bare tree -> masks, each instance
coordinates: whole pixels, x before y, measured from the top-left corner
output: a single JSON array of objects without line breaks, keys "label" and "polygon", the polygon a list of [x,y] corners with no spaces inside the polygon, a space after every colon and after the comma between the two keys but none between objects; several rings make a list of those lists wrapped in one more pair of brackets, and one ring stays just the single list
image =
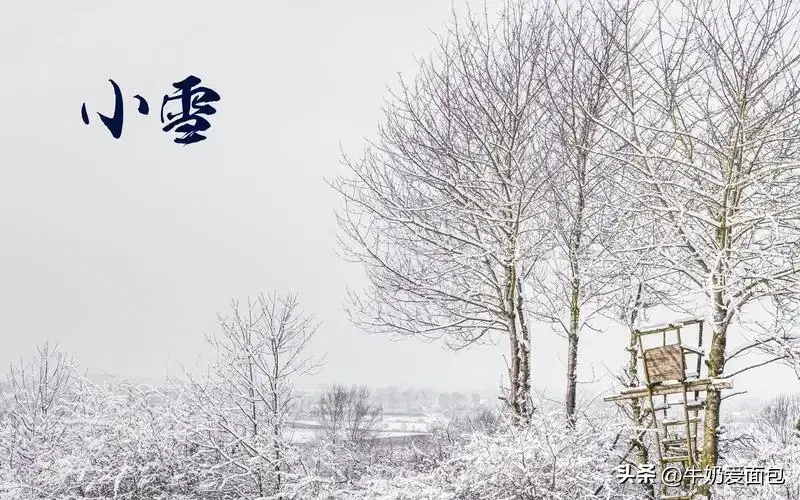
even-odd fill
[{"label": "bare tree", "polygon": [[328,440],[334,445],[343,441],[352,444],[362,444],[371,436],[375,434],[382,417],[382,410],[380,406],[372,403],[369,390],[364,386],[352,386],[348,388],[338,384],[333,386],[322,394],[319,399],[314,414],[324,429]]},{"label": "bare tree", "polygon": [[[536,282],[540,289],[537,295],[537,316],[553,325],[567,339],[566,412],[572,424],[576,410],[578,351],[581,332],[591,325],[592,318],[605,307],[604,302],[617,271],[616,266],[607,266],[608,259],[602,258],[614,236],[613,204],[616,163],[594,152],[608,133],[596,122],[609,111],[611,84],[608,77],[619,71],[618,54],[611,34],[595,21],[595,14],[583,4],[560,10],[550,49],[551,61],[547,81],[548,109],[552,116],[548,137],[552,138],[555,173],[547,179],[548,219],[548,234],[552,249],[547,262],[545,278]],[[609,23],[617,22],[611,17]]]},{"label": "bare tree", "polygon": [[530,3],[504,5],[498,23],[489,23],[488,14],[455,17],[434,56],[421,63],[417,78],[411,85],[401,80],[399,91],[391,95],[377,141],[369,143],[361,159],[344,158],[350,175],[337,178],[333,187],[344,197],[344,209],[338,213],[343,246],[348,256],[365,267],[370,286],[364,293],[352,294],[348,309],[354,322],[368,331],[445,340],[450,347],[459,348],[499,336],[509,342],[509,390],[504,397],[518,422],[526,422],[530,413],[530,334],[522,288],[543,250],[539,247],[542,184],[548,173],[548,145],[541,135],[547,116],[542,107],[544,62],[550,29],[550,13]]},{"label": "bare tree", "polygon": [[[689,0],[678,2],[645,1],[621,5],[617,13],[621,23],[616,42],[623,54],[625,71],[621,80],[615,80],[615,107],[620,111],[611,119],[598,121],[619,140],[619,148],[606,148],[604,154],[625,164],[629,183],[641,189],[632,195],[627,209],[636,213],[646,212],[665,229],[665,239],[658,244],[658,264],[681,276],[687,292],[699,291],[705,299],[713,329],[707,368],[711,377],[732,376],[737,373],[726,373],[728,329],[743,309],[773,297],[796,298],[800,225],[798,134],[800,127],[800,86],[797,81],[798,55],[795,6],[787,0],[767,0],[758,3],[730,0],[715,4]],[[703,468],[715,465],[718,459],[718,434],[721,394],[713,388],[708,392],[701,461]]]},{"label": "bare tree", "polygon": [[778,441],[785,446],[797,435],[800,430],[797,426],[800,425],[800,393],[795,393],[790,395],[786,394],[780,395],[767,402],[761,410],[758,419],[758,423],[775,435]]},{"label": "bare tree", "polygon": [[342,433],[344,427],[346,400],[348,396],[348,390],[343,386],[335,385],[320,396],[316,407],[312,413],[326,433],[326,437],[332,444],[336,444]]},{"label": "bare tree", "polygon": [[7,439],[0,440],[0,448],[11,469],[30,467],[42,456],[57,450],[68,425],[66,418],[70,410],[70,403],[75,377],[75,367],[72,361],[56,347],[46,343],[37,347],[37,353],[29,362],[21,361],[19,367],[11,366],[8,375],[4,401],[6,423],[11,426],[11,434],[2,433]]},{"label": "bare tree", "polygon": [[193,385],[196,396],[196,411],[203,415],[205,424],[198,426],[191,439],[193,444],[204,449],[232,467],[231,477],[222,478],[224,482],[236,483],[232,479],[244,476],[252,478],[253,484],[236,487],[236,493],[245,498],[259,497],[280,492],[288,466],[286,454],[288,443],[286,432],[295,399],[294,384],[297,377],[310,373],[318,364],[304,352],[317,328],[314,320],[303,313],[294,294],[282,296],[273,293],[266,296],[261,293],[255,301],[249,299],[243,309],[236,300],[231,304],[231,316],[220,318],[221,332],[207,338],[216,355],[208,381],[202,382],[195,381]]}]

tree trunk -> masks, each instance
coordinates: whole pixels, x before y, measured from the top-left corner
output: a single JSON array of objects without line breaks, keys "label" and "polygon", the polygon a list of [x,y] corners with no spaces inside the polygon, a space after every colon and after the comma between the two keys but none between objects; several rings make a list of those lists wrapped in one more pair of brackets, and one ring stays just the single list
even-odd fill
[{"label": "tree trunk", "polygon": [[[633,388],[639,386],[638,369],[638,340],[636,332],[631,323],[628,351],[629,357],[627,371],[628,383],[628,387]],[[637,459],[639,464],[647,464],[649,460],[649,456],[648,449],[640,437],[635,433],[631,439],[629,445],[636,450]],[[642,413],[642,408],[638,399],[631,400],[631,418],[635,428],[642,428],[644,419]],[[655,489],[654,484],[644,482],[642,485],[646,499],[651,500],[655,499]],[[635,311],[631,317],[635,320]],[[640,287],[639,297],[641,293],[641,285]]]},{"label": "tree trunk", "polygon": [[[279,392],[282,388],[282,379],[280,371],[280,350],[276,346],[272,351],[273,362],[272,373],[271,394],[272,398],[272,426],[273,436],[274,458],[275,462],[273,467],[275,475],[275,493],[279,494],[283,485],[282,480],[281,468],[282,464],[281,449],[281,414]],[[277,498],[283,498],[283,494]]]},{"label": "tree trunk", "polygon": [[571,426],[574,426],[575,420],[576,401],[577,377],[578,336],[571,331],[568,335],[567,383],[566,394],[566,409],[568,417],[568,421]]},{"label": "tree trunk", "polygon": [[514,425],[520,424],[522,415],[518,400],[519,386],[519,376],[520,372],[519,368],[518,347],[519,341],[516,334],[516,329],[514,323],[513,312],[507,321],[509,340],[510,357],[509,376],[509,390],[506,396],[506,402],[511,413],[511,418]]},{"label": "tree trunk", "polygon": [[574,276],[572,282],[572,294],[570,298],[570,317],[569,330],[567,334],[568,347],[567,352],[567,383],[565,401],[566,399],[566,410],[570,426],[573,426],[575,422],[577,379],[578,347],[579,340],[580,318],[580,294],[579,289],[580,283],[578,277]]},{"label": "tree trunk", "polygon": [[523,298],[521,293],[522,287],[521,281],[517,276],[517,317],[522,337],[518,349],[518,354],[520,358],[520,365],[521,385],[520,390],[524,397],[526,421],[527,423],[534,410],[530,399],[531,387],[531,377],[532,377],[530,356],[531,346],[531,342],[530,333],[525,318],[523,306]]},{"label": "tree trunk", "polygon": [[[649,463],[649,455],[647,447],[641,439],[635,436],[631,440],[630,445],[636,449],[636,455],[639,464],[643,465]],[[634,399],[632,403],[632,419],[635,423],[637,428],[641,426],[643,420],[642,415],[642,410],[638,400]],[[655,487],[653,483],[642,482],[642,486],[644,490],[645,499],[650,500],[655,499]]]},{"label": "tree trunk", "polygon": [[[719,442],[718,429],[720,424],[721,390],[710,388],[707,392],[700,463],[700,467],[704,469],[716,467],[718,463],[718,454]],[[713,378],[721,377],[724,371],[728,321],[726,308],[723,303],[721,291],[714,294],[714,322],[708,362],[708,377]],[[711,489],[708,484],[699,491],[711,499]]]},{"label": "tree trunk", "polygon": [[585,153],[580,153],[577,164],[577,196],[574,209],[574,219],[569,244],[568,254],[570,278],[570,290],[571,294],[569,298],[570,314],[569,329],[567,333],[568,348],[567,353],[567,385],[565,399],[569,426],[574,426],[575,422],[577,382],[578,347],[581,324],[581,302],[583,298],[581,292],[582,285],[580,255],[582,250],[584,215],[586,204],[584,188],[586,169],[588,159]]},{"label": "tree trunk", "polygon": [[[248,371],[247,389],[250,405],[250,413],[249,417],[251,421],[251,430],[253,439],[256,440],[259,434],[257,409],[257,405],[254,386],[256,381],[253,369],[253,360],[250,354],[248,353],[247,363]],[[259,496],[263,496],[264,492],[263,485],[263,480],[259,469],[255,472],[256,485]]]},{"label": "tree trunk", "polygon": [[530,339],[524,319],[522,298],[518,287],[520,282],[516,275],[515,265],[509,265],[506,270],[506,285],[504,307],[506,314],[510,353],[511,357],[509,370],[510,388],[509,393],[506,398],[511,413],[512,421],[515,425],[526,425],[530,420],[531,411],[529,407],[530,391]]},{"label": "tree trunk", "polygon": [[[723,266],[721,260],[712,272],[711,281],[714,287],[709,296],[713,305],[713,331],[707,363],[708,371],[708,377],[713,378],[721,377],[725,366],[725,355],[727,336],[727,329],[729,324],[728,309],[723,292],[727,286]],[[700,467],[704,469],[716,467],[718,463],[718,455],[719,441],[718,430],[720,422],[721,390],[709,388],[706,395],[706,404],[703,422],[703,438],[700,461]],[[718,248],[726,255],[730,253],[731,229],[728,223],[728,205],[724,203],[721,213],[720,224],[716,236]],[[712,496],[711,485],[703,485],[700,490],[701,494],[706,495],[710,500]]]},{"label": "tree trunk", "polygon": [[[281,458],[280,438],[281,440],[280,431],[280,426],[277,422],[273,424],[274,454],[274,458],[275,462],[274,466],[275,480],[275,493],[279,494],[283,485],[282,483],[281,464]],[[283,498],[282,495],[277,498]]]}]

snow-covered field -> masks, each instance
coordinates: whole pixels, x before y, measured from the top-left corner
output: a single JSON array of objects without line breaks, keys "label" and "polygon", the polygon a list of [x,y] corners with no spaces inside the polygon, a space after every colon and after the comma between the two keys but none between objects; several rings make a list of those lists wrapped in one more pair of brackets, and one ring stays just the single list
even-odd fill
[{"label": "snow-covered field", "polygon": [[[401,438],[407,436],[428,434],[434,425],[446,422],[444,416],[433,414],[407,415],[409,414],[397,415],[388,414],[383,417],[380,426],[380,430],[375,436],[379,438]],[[289,432],[291,440],[299,443],[311,441],[322,432],[320,424],[312,420],[298,420],[292,423],[292,428]]]},{"label": "snow-covered field", "polygon": [[[313,441],[320,433],[320,430],[310,429],[294,429],[289,435],[292,442],[299,443],[304,443]],[[376,434],[376,438],[401,438],[411,436],[417,436],[427,434],[420,432],[396,431],[382,431]]]}]

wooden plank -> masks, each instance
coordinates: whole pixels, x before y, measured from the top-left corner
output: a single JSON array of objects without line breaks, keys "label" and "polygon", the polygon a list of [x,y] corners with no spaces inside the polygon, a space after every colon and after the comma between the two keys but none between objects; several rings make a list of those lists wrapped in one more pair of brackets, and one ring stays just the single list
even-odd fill
[{"label": "wooden plank", "polygon": [[[666,447],[670,447],[683,446],[688,442],[686,436],[681,438],[667,439],[661,440],[662,446]],[[696,439],[696,435],[690,435],[688,439],[694,440]]]},{"label": "wooden plank", "polygon": [[705,354],[701,349],[684,344],[681,345],[684,350],[694,354],[696,354],[700,356],[705,356]]},{"label": "wooden plank", "polygon": [[[732,384],[729,380],[705,378],[684,383],[678,382],[661,384],[652,388],[652,393],[654,396],[671,394],[694,391],[705,391],[711,388],[720,390],[732,388]],[[605,401],[610,402],[647,397],[650,391],[647,387],[637,387],[623,390],[620,394],[603,398]]]},{"label": "wooden plank", "polygon": [[683,349],[679,343],[670,345],[657,347],[645,350],[643,356],[646,372],[650,383],[664,382],[670,380],[685,380],[685,370],[686,372]]},{"label": "wooden plank", "polygon": [[647,329],[639,329],[634,331],[640,335],[647,335],[655,333],[660,333],[666,331],[676,330],[682,327],[702,323],[705,319],[693,317],[692,317],[658,325],[647,326]]},{"label": "wooden plank", "polygon": [[700,423],[700,417],[692,417],[688,419],[683,419],[667,420],[661,423],[665,426],[671,426],[684,425],[687,423],[691,424],[696,423]]}]

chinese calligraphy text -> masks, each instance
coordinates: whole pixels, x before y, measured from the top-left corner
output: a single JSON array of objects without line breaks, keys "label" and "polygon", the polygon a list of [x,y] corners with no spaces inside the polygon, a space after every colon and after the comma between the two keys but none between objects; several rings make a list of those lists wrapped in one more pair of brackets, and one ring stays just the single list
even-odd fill
[{"label": "chinese calligraphy text", "polygon": [[[211,126],[209,120],[205,117],[216,113],[216,109],[210,104],[221,100],[220,95],[209,87],[199,86],[202,80],[192,74],[181,81],[171,84],[177,90],[171,95],[164,95],[161,110],[161,121],[164,126],[162,130],[166,132],[173,131],[181,135],[174,139],[175,143],[187,145],[205,140],[206,136],[200,133],[207,131]],[[123,95],[119,86],[114,80],[110,80],[115,96],[114,112],[110,117],[97,112],[98,116],[114,138],[119,139],[122,133],[124,113]],[[149,104],[145,98],[138,94],[132,97],[138,101],[137,111],[143,115],[149,115]],[[88,125],[90,121],[85,102],[81,108],[82,121]],[[177,101],[174,111],[167,110],[167,106],[173,101]]]}]

